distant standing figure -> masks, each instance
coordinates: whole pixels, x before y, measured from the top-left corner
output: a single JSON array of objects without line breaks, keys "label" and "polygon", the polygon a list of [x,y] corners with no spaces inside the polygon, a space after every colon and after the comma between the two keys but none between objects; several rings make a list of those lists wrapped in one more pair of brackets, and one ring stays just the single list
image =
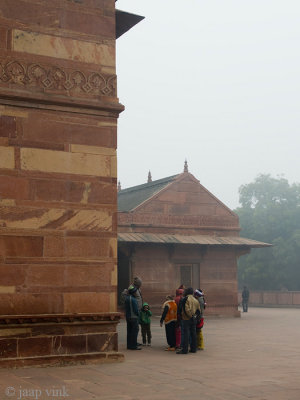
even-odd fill
[{"label": "distant standing figure", "polygon": [[162,315],[160,321],[160,326],[162,326],[164,321],[165,323],[166,339],[167,339],[168,347],[164,350],[169,351],[175,351],[176,341],[176,335],[175,331],[177,319],[177,306],[174,300],[173,301],[173,296],[170,295],[166,297],[166,300],[162,307],[163,311],[162,310]]},{"label": "distant standing figure", "polygon": [[249,293],[249,291],[247,287],[245,285],[242,292],[242,300],[243,312],[247,312],[248,310]]}]

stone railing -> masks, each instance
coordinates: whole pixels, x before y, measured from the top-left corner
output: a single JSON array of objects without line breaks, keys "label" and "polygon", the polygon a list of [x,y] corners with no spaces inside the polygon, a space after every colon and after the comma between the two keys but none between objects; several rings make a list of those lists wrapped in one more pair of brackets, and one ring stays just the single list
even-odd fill
[{"label": "stone railing", "polygon": [[[300,307],[300,291],[250,291],[250,295],[249,304],[251,306],[282,307]],[[239,304],[242,304],[242,299],[241,292],[239,292]]]}]

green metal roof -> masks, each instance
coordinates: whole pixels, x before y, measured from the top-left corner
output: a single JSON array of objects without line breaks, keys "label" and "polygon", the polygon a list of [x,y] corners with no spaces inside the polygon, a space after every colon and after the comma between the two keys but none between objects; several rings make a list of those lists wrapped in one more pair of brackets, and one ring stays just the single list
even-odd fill
[{"label": "green metal roof", "polygon": [[158,180],[157,180],[144,184],[128,188],[129,189],[120,190],[118,193],[118,211],[127,212],[131,211],[144,202],[149,199],[154,195],[159,192],[176,179],[179,175],[176,175],[168,177]]}]

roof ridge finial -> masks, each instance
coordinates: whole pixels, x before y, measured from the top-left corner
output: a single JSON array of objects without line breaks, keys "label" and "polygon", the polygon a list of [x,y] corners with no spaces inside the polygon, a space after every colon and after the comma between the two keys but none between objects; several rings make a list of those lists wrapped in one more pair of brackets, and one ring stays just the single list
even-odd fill
[{"label": "roof ridge finial", "polygon": [[184,167],[184,171],[185,173],[190,172],[188,170],[188,166],[187,161],[185,158]]},{"label": "roof ridge finial", "polygon": [[152,181],[152,177],[150,169],[148,173],[148,178],[147,183],[153,182]]},{"label": "roof ridge finial", "polygon": [[119,179],[117,189],[118,192],[121,191],[121,183]]}]

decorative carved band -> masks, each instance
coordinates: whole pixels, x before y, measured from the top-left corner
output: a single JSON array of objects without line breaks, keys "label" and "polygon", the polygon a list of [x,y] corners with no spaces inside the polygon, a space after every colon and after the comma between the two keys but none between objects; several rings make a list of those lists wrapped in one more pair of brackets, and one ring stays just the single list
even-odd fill
[{"label": "decorative carved band", "polygon": [[0,86],[9,86],[16,85],[25,89],[32,88],[36,89],[45,93],[62,94],[68,96],[85,97],[116,96],[116,75],[112,75],[106,76],[98,72],[94,71],[83,72],[83,71],[67,69],[51,65],[46,65],[34,63],[28,63],[24,61],[3,59],[0,62]]}]

